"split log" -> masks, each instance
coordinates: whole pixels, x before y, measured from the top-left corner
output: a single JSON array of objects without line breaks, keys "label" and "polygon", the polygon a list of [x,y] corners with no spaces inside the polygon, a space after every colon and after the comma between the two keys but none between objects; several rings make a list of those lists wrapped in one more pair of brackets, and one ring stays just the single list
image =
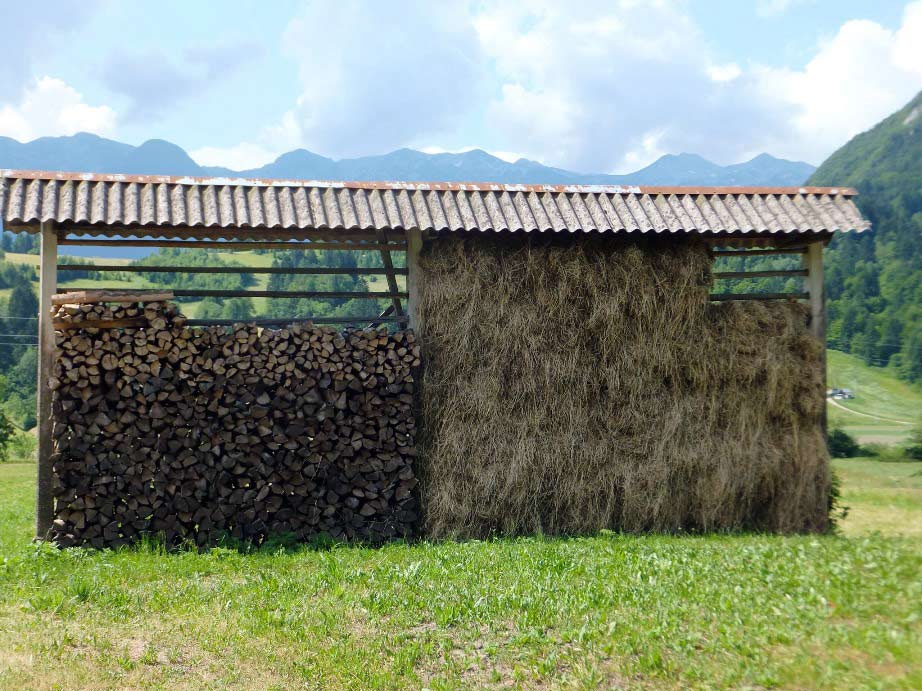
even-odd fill
[{"label": "split log", "polygon": [[52,298],[52,305],[98,303],[110,302],[115,303],[136,303],[159,302],[173,299],[174,295],[172,291],[156,290],[101,290],[81,290],[55,294]]},{"label": "split log", "polygon": [[[208,546],[225,537],[257,541],[282,533],[306,540],[318,534],[376,542],[411,535],[417,519],[415,456],[414,368],[419,364],[419,347],[412,331],[388,332],[386,328],[340,331],[303,322],[272,330],[246,324],[191,329],[171,302],[129,303],[66,303],[55,308],[56,358],[52,374],[56,516],[53,532],[60,545],[124,545],[143,535],[161,534],[172,544],[187,542]],[[125,327],[105,328],[109,322],[129,322]]]}]

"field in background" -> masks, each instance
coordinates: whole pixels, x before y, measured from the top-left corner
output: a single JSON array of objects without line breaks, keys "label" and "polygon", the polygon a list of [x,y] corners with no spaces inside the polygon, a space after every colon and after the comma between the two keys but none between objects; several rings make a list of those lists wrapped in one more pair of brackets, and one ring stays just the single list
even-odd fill
[{"label": "field in background", "polygon": [[392,545],[377,550],[355,547],[272,549],[246,554],[230,549],[165,554],[154,546],[116,552],[66,551],[31,544],[34,464],[0,465],[0,688],[85,688],[140,687],[219,688],[312,687],[325,688],[590,687],[673,688],[679,687],[914,688],[922,687],[922,482],[921,465],[849,460],[835,463],[844,480],[844,500],[851,508],[842,537],[720,536],[690,537],[601,535],[593,538],[499,540],[486,542]]},{"label": "field in background", "polygon": [[827,378],[829,387],[853,389],[855,399],[835,401],[827,406],[830,427],[838,426],[856,438],[862,443],[877,443],[892,444],[904,441],[913,430],[922,426],[922,387],[912,385],[898,379],[887,369],[867,366],[857,357],[841,352],[830,350],[827,355],[828,371]]},{"label": "field in background", "polygon": [[842,533],[849,536],[863,535],[877,531],[885,535],[906,535],[922,540],[922,462],[884,462],[871,459],[841,459],[833,461],[833,465],[842,480],[843,488],[842,503],[849,507],[848,514],[842,525]]}]

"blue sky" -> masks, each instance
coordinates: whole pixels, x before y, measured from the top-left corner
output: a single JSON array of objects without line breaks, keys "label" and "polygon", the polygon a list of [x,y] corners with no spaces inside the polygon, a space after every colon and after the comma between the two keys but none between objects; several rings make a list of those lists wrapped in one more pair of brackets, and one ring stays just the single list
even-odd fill
[{"label": "blue sky", "polygon": [[157,137],[180,144],[201,163],[243,168],[265,164],[284,151],[300,147],[336,158],[383,153],[405,146],[431,151],[457,151],[477,147],[510,159],[521,157],[587,172],[626,172],[646,165],[663,153],[696,152],[723,164],[745,160],[762,151],[817,164],[842,143],[904,104],[922,88],[922,1],[731,0],[584,0],[580,2],[471,0],[376,2],[370,0],[241,2],[45,2],[37,5],[1,0],[7,59],[0,68],[0,134],[20,140],[88,131],[135,144]]}]

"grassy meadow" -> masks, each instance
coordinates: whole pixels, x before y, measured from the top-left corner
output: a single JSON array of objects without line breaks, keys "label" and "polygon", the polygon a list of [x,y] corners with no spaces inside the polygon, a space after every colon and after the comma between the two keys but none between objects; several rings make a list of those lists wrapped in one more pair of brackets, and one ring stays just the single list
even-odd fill
[{"label": "grassy meadow", "polygon": [[922,674],[922,464],[836,461],[850,510],[839,536],[630,536],[611,534],[569,539],[538,538],[465,543],[395,544],[378,549],[342,546],[260,550],[249,554],[226,548],[165,553],[154,544],[116,551],[61,550],[31,543],[34,464],[0,464],[0,688],[462,688],[466,687],[775,688],[920,688]]},{"label": "grassy meadow", "polygon": [[922,428],[922,388],[897,379],[887,368],[870,367],[853,355],[829,349],[827,353],[828,372],[827,377],[829,387],[853,389],[855,399],[830,402],[827,406],[829,425],[840,427],[862,443],[893,444],[903,442],[914,429]]},{"label": "grassy meadow", "polygon": [[[922,464],[853,459],[834,462],[848,511],[837,536],[710,535],[706,536],[634,536],[611,534],[569,539],[536,538],[482,542],[394,544],[378,549],[322,545],[244,552],[228,548],[167,553],[154,543],[117,551],[61,550],[32,543],[35,465],[27,463],[0,464],[0,689],[103,688],[536,688],[922,688]],[[829,408],[829,420],[864,442],[902,442],[922,416],[922,391],[846,354],[829,351],[829,384],[854,389],[857,398]],[[265,254],[220,253],[258,266],[271,260]],[[37,262],[37,256],[7,254],[7,261]],[[194,316],[197,303],[183,303],[184,312]],[[257,274],[260,289],[269,277]]]}]

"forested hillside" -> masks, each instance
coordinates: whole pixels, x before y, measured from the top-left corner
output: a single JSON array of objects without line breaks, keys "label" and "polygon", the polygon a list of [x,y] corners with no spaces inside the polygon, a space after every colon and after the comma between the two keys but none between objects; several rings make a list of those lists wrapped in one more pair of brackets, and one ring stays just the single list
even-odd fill
[{"label": "forested hillside", "polygon": [[828,336],[830,347],[855,354],[870,364],[893,367],[903,379],[922,382],[922,96],[921,92],[909,104],[868,131],[857,136],[827,159],[807,182],[811,185],[847,185],[858,189],[857,205],[873,225],[873,233],[839,236],[831,243],[826,260],[827,291],[829,316]]}]

